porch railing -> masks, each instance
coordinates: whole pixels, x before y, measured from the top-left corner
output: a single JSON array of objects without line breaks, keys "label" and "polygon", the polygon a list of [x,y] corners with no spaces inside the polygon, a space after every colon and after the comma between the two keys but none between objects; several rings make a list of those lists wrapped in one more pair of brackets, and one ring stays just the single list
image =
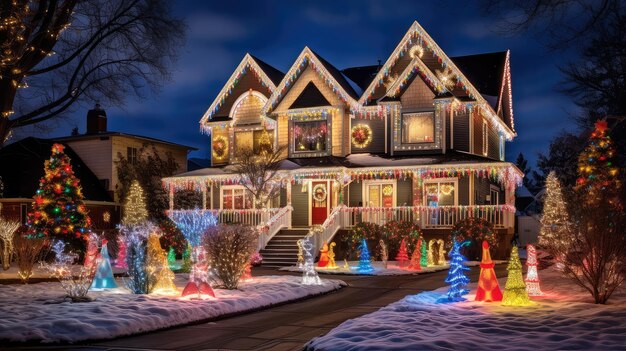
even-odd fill
[{"label": "porch railing", "polygon": [[215,209],[210,209],[206,211],[216,216],[218,223],[231,224],[239,224],[252,226],[256,227],[257,226],[266,224],[281,208],[271,208],[269,209],[245,209],[241,210]]},{"label": "porch railing", "polygon": [[348,208],[344,205],[339,205],[332,210],[332,211],[325,221],[319,226],[311,229],[308,235],[313,237],[314,241],[314,253],[318,252],[322,246],[324,242],[330,242],[339,229],[348,226],[348,212],[344,209]]},{"label": "porch railing", "polygon": [[259,250],[264,248],[272,237],[278,233],[282,228],[291,228],[291,223],[293,207],[288,205],[276,211],[274,215],[266,222],[259,225],[259,230],[260,234],[259,239]]},{"label": "porch railing", "polygon": [[346,226],[353,226],[361,222],[368,222],[383,225],[389,221],[400,220],[411,221],[416,223],[422,228],[449,228],[453,226],[458,222],[470,217],[483,218],[490,222],[497,228],[507,228],[513,225],[513,221],[515,209],[513,206],[505,205],[477,205],[473,206],[411,206],[389,207],[342,207],[342,211],[347,212],[346,222]]}]

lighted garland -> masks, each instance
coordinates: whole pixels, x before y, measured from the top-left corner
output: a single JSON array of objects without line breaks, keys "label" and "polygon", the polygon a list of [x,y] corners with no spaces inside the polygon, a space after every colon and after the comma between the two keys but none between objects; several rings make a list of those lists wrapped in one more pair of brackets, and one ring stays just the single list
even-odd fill
[{"label": "lighted garland", "polygon": [[324,185],[322,184],[318,184],[313,187],[312,191],[313,195],[313,200],[317,201],[318,202],[322,202],[326,200],[327,196],[327,191]]},{"label": "lighted garland", "polygon": [[224,136],[218,135],[220,136],[215,136],[213,140],[212,150],[212,154],[215,159],[221,160],[227,155],[228,145],[228,141]]},{"label": "lighted garland", "polygon": [[362,124],[358,124],[352,127],[351,134],[352,142],[355,147],[360,148],[364,148],[368,146],[371,142],[373,133],[371,129],[368,125]]}]

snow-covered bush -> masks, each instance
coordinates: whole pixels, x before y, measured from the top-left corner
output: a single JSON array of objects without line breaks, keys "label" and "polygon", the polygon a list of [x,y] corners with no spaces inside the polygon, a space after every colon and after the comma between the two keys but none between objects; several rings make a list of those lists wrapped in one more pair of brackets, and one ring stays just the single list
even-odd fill
[{"label": "snow-covered bush", "polygon": [[236,289],[243,273],[249,261],[251,256],[255,251],[258,245],[258,235],[250,226],[234,225],[220,225],[208,228],[204,240],[204,245],[213,275],[218,281],[220,285],[227,289]]}]

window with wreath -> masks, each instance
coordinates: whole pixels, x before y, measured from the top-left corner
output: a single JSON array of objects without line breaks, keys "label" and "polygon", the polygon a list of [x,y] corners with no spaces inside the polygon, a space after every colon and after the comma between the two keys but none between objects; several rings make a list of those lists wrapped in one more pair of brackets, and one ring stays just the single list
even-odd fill
[{"label": "window with wreath", "polygon": [[328,146],[327,144],[328,126],[326,120],[319,120],[317,121],[306,121],[302,122],[296,121],[293,122],[293,148],[294,152],[313,152],[326,151]]},{"label": "window with wreath", "polygon": [[456,182],[452,181],[440,180],[442,181],[432,181],[424,183],[424,203],[428,206],[453,206],[457,205],[456,194]]},{"label": "window with wreath", "polygon": [[402,115],[401,143],[406,144],[429,143],[434,142],[435,136],[435,116],[434,112],[422,112],[418,113],[406,113]]},{"label": "window with wreath", "polygon": [[237,209],[243,209],[252,208],[252,201],[251,197],[245,190],[245,188],[237,186],[226,186],[221,189],[222,195],[222,209],[228,209],[226,210]]},{"label": "window with wreath", "polygon": [[257,129],[259,130],[241,131],[236,131],[234,135],[235,149],[238,150],[249,149],[253,149],[256,154],[260,153],[263,148],[267,148],[271,149],[273,145],[273,130]]}]

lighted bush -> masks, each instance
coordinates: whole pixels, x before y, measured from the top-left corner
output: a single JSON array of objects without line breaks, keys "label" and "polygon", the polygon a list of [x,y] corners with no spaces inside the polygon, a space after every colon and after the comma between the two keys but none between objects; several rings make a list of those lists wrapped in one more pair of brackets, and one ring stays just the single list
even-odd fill
[{"label": "lighted bush", "polygon": [[370,247],[375,248],[371,245],[376,245],[376,249],[371,251],[377,253],[380,251],[378,247],[380,239],[381,239],[383,234],[382,227],[376,224],[368,222],[361,222],[353,226],[352,230],[341,236],[340,240],[345,249],[346,255],[347,258],[351,258],[357,253],[357,249],[361,243],[362,239],[366,239]]},{"label": "lighted bush", "polygon": [[457,241],[462,242],[466,240],[470,241],[470,246],[465,246],[461,249],[464,256],[470,260],[480,261],[482,253],[482,242],[487,241],[492,249],[498,247],[498,241],[493,229],[493,224],[482,218],[470,217],[458,222],[453,227],[451,236],[449,237],[448,246],[451,242],[453,237],[455,237]]},{"label": "lighted bush", "polygon": [[417,224],[410,221],[397,220],[399,221],[390,221],[385,224],[382,229],[384,234],[383,239],[387,245],[388,249],[389,257],[395,257],[399,249],[402,239],[405,239],[405,243],[407,247],[407,251],[409,254],[413,252],[418,239],[422,236],[421,230]]},{"label": "lighted bush", "polygon": [[23,233],[28,230],[20,230],[13,238],[13,244],[16,260],[18,267],[18,274],[23,283],[27,283],[33,272],[33,268],[36,262],[40,260],[48,251],[43,249],[47,246],[48,242],[46,238],[34,237]]},{"label": "lighted bush", "polygon": [[204,245],[211,271],[216,281],[217,285],[227,289],[237,289],[241,277],[251,256],[255,251],[258,245],[258,235],[251,227],[239,225],[220,225],[209,228],[205,233]]}]

